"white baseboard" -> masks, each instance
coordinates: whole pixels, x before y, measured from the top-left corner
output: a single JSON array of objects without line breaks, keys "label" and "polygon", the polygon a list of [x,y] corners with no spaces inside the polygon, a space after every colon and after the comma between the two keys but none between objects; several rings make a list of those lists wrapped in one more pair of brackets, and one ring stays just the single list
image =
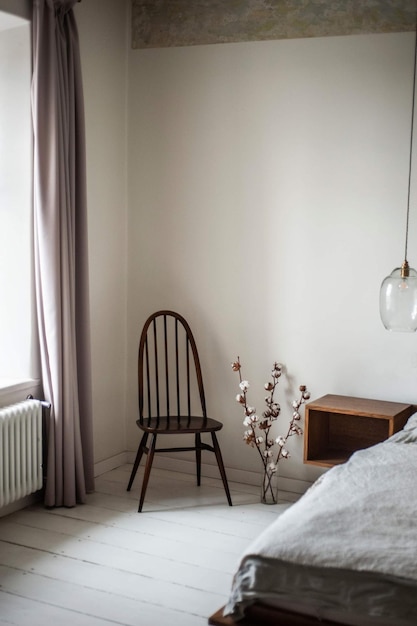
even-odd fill
[{"label": "white baseboard", "polygon": [[[94,466],[94,476],[96,477],[102,474],[127,463],[127,452],[123,452],[110,458],[97,463]],[[0,508],[0,517],[8,515],[14,512],[27,507],[37,502],[41,499],[41,492],[37,492],[8,505]]]},{"label": "white baseboard", "polygon": [[[96,477],[104,473],[128,463],[128,452],[124,452],[104,460],[95,464],[94,467],[94,476]],[[0,508],[0,517],[3,517],[19,510],[27,507],[40,501],[41,499],[41,492],[36,492],[14,502]]]},{"label": "white baseboard", "polygon": [[32,505],[40,501],[41,497],[41,491],[39,491],[24,497],[14,502],[0,508],[0,518],[5,516]]},{"label": "white baseboard", "polygon": [[128,452],[124,452],[116,455],[107,459],[101,461],[94,464],[94,478],[102,474],[117,468],[129,462],[128,459]]},{"label": "white baseboard", "polygon": [[[168,456],[164,454],[155,455],[154,466],[163,469],[189,474],[195,474],[196,470],[194,460],[186,460]],[[261,474],[253,471],[226,467],[225,469],[228,481],[232,482],[260,486]],[[301,495],[311,486],[311,482],[280,476],[278,474],[278,488],[283,491],[290,492]],[[220,478],[218,466],[202,462],[202,476],[213,478]],[[127,463],[134,463],[135,452],[127,451]]]},{"label": "white baseboard", "polygon": [[[195,475],[195,462],[190,460],[186,460],[165,455],[156,455],[154,462],[154,466],[161,469]],[[94,476],[96,477],[127,463],[133,463],[136,453],[131,451],[126,451],[99,462],[94,465]],[[260,473],[247,470],[225,467],[228,481],[238,483],[258,486],[260,483]],[[278,481],[279,489],[286,492],[302,495],[312,483],[305,481],[279,476]],[[40,499],[40,491],[15,502],[0,508],[0,517],[8,515],[16,511],[27,507],[39,501]],[[219,471],[217,465],[202,463],[202,475],[211,478],[220,478]]]}]

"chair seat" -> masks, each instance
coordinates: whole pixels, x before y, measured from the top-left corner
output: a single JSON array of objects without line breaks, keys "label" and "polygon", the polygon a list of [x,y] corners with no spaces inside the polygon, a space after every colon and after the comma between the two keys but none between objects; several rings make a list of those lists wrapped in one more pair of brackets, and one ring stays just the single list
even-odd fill
[{"label": "chair seat", "polygon": [[145,432],[163,434],[175,434],[182,433],[186,434],[205,433],[218,431],[222,428],[223,424],[215,419],[209,418],[205,418],[201,416],[183,416],[179,417],[175,416],[160,416],[159,418],[155,417],[145,418],[136,422],[139,428]]}]

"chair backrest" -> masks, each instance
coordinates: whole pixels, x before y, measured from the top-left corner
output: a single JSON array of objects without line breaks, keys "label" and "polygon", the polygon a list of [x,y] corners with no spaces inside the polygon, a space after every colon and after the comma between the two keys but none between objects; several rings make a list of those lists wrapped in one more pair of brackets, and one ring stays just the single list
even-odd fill
[{"label": "chair backrest", "polygon": [[196,416],[207,417],[205,397],[200,362],[196,345],[191,329],[184,317],[172,311],[162,310],[151,315],[145,322],[139,342],[138,363],[139,418],[143,420],[147,418],[165,416],[174,418]]}]

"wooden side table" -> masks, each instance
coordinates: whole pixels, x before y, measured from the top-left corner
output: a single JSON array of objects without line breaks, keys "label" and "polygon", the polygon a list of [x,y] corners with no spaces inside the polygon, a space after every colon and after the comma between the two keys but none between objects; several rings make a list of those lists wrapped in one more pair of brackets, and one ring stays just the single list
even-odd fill
[{"label": "wooden side table", "polygon": [[304,463],[328,467],[346,462],[351,454],[357,450],[369,447],[386,439],[396,432],[402,429],[408,419],[416,410],[413,405],[329,394],[305,405]]}]

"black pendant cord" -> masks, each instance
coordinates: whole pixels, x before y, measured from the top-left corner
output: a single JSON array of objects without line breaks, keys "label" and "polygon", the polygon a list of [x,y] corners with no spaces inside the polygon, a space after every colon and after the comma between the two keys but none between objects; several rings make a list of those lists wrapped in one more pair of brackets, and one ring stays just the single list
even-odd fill
[{"label": "black pendant cord", "polygon": [[404,261],[407,262],[408,243],[409,221],[410,206],[411,186],[412,163],[413,147],[414,123],[415,94],[416,84],[417,51],[417,10],[416,13],[416,26],[415,41],[414,64],[413,89],[412,102],[411,130],[410,143],[409,168],[408,187],[407,205],[406,222],[406,229],[405,248]]}]

